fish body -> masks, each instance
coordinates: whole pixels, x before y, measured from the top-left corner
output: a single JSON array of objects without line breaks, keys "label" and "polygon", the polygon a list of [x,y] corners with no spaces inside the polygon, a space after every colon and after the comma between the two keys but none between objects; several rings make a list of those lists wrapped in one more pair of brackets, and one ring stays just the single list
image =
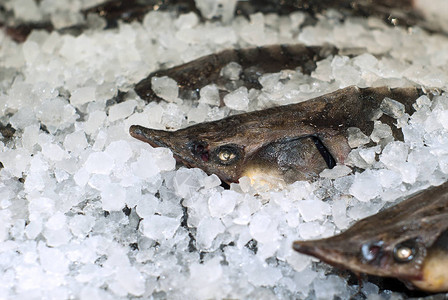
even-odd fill
[{"label": "fish body", "polygon": [[187,98],[194,98],[198,91],[203,87],[211,83],[217,84],[220,89],[226,91],[226,81],[220,76],[220,72],[223,67],[232,62],[238,63],[243,69],[240,79],[236,84],[249,88],[261,88],[258,78],[263,74],[277,72],[283,69],[300,69],[302,73],[309,74],[316,69],[316,62],[334,54],[338,53],[338,49],[330,45],[322,46],[305,46],[301,44],[294,44],[292,45],[277,45],[239,49],[229,49],[217,53],[204,56],[190,62],[164,70],[159,70],[150,74],[144,79],[137,83],[134,89],[137,94],[144,100],[151,101],[161,99],[153,92],[151,82],[152,78],[157,77],[168,76],[176,81],[180,90],[180,95],[187,95]]},{"label": "fish body", "polygon": [[[347,139],[347,128],[356,127],[368,135],[372,132],[374,116],[386,96],[402,103],[407,113],[411,111],[413,102],[422,94],[421,90],[414,88],[402,88],[390,89],[386,87],[372,88],[359,88],[352,86],[304,102],[231,116],[218,121],[202,123],[175,131],[155,130],[136,125],[130,126],[130,135],[155,147],[166,147],[171,149],[176,159],[190,167],[198,167],[210,174],[217,174],[225,183],[237,182],[240,177],[247,176],[253,180],[265,176],[271,178],[268,183],[289,183],[299,180],[310,180],[322,171],[344,161],[350,151]],[[400,139],[403,133],[392,124],[397,120],[384,114],[380,119],[383,123],[390,124],[395,137]]]},{"label": "fish body", "polygon": [[302,241],[294,241],[293,248],[299,252],[316,257],[329,264],[338,267],[351,270],[355,273],[397,278],[412,287],[431,292],[448,292],[448,182],[420,193],[400,203],[377,214],[359,221],[343,233],[332,237],[318,240]]}]

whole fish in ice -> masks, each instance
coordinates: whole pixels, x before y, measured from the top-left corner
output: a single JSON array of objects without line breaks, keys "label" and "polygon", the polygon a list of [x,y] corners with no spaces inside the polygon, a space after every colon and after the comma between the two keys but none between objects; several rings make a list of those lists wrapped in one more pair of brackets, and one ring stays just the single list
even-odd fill
[{"label": "whole fish in ice", "polygon": [[294,242],[293,247],[296,251],[316,257],[331,265],[350,270],[357,274],[361,273],[379,276],[396,278],[404,282],[411,288],[416,288],[430,292],[448,292],[448,182],[441,185],[422,192],[392,207],[358,222],[341,234],[325,239]]},{"label": "whole fish in ice", "polygon": [[[433,0],[428,6],[425,0],[380,0],[376,1],[366,0],[322,0],[318,1],[306,0],[288,0],[284,1],[270,0],[245,0],[235,2],[234,16],[241,15],[248,17],[252,14],[259,12],[266,14],[275,13],[281,15],[290,14],[295,11],[302,11],[306,13],[306,20],[303,25],[313,24],[319,16],[329,9],[337,10],[342,17],[347,16],[376,17],[382,19],[388,24],[394,26],[419,26],[431,32],[447,34],[448,30],[448,20],[446,16],[448,12],[448,4],[442,0]],[[7,34],[17,42],[24,42],[32,30],[41,30],[52,31],[56,29],[59,33],[64,34],[78,35],[88,29],[87,18],[88,14],[96,14],[105,19],[106,23],[105,29],[117,27],[120,22],[142,21],[148,12],[161,10],[182,14],[180,13],[195,12],[201,21],[205,19],[194,0],[108,0],[91,7],[86,8],[79,11],[85,18],[78,23],[68,27],[58,29],[48,16],[43,16],[43,20],[31,22],[25,22],[15,15],[10,6],[0,3],[0,26],[5,28]],[[215,12],[211,17],[215,19],[224,18],[219,5],[217,5]],[[40,1],[36,1],[39,6]]]},{"label": "whole fish in ice", "polygon": [[338,11],[343,16],[376,17],[385,21],[385,23],[394,26],[419,26],[431,32],[444,33],[448,32],[448,20],[446,16],[448,12],[448,3],[443,0],[433,0],[430,2],[423,0],[321,0],[317,1],[309,0],[287,0],[283,1],[273,0],[255,0],[251,1],[238,1],[237,6],[237,11],[247,15],[256,12],[286,14],[299,10],[307,12],[310,16],[315,17],[323,14],[326,10],[331,9]]},{"label": "whole fish in ice", "polygon": [[[301,44],[295,44],[291,45],[277,45],[240,49],[228,49],[215,54],[207,55],[190,62],[171,68],[154,72],[150,74],[144,79],[137,83],[134,89],[137,94],[143,99],[149,101],[161,99],[152,91],[152,78],[157,77],[168,76],[176,81],[180,89],[180,96],[187,98],[197,98],[199,89],[211,83],[216,83],[222,92],[227,90],[226,84],[230,84],[220,74],[221,69],[231,62],[235,62],[242,66],[243,71],[238,81],[232,84],[249,88],[261,88],[258,78],[262,75],[268,73],[278,72],[283,69],[300,69],[302,73],[309,74],[316,69],[316,62],[321,60],[329,56],[339,53],[339,50],[333,46],[328,45],[320,46],[305,46]],[[231,89],[236,89],[236,86],[232,86]]]},{"label": "whole fish in ice", "polygon": [[[299,180],[311,180],[324,170],[344,161],[350,151],[347,138],[347,130],[352,127],[356,127],[369,136],[373,129],[373,120],[386,96],[404,104],[405,111],[410,112],[412,104],[424,92],[416,88],[400,88],[390,89],[386,87],[370,88],[359,88],[351,86],[304,102],[231,116],[218,121],[202,123],[175,131],[155,130],[136,125],[130,126],[130,135],[155,147],[168,147],[173,153],[175,158],[187,166],[200,168],[210,174],[217,174],[225,183],[237,182],[240,177],[247,176],[253,181],[275,186],[286,184]],[[379,120],[386,124],[391,125],[395,138],[402,139],[402,132],[393,124],[397,120],[385,114]]]}]

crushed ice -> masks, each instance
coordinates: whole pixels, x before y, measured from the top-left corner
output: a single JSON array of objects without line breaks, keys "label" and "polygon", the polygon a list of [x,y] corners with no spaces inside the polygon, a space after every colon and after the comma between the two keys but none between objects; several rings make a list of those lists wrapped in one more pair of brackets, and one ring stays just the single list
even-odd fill
[{"label": "crushed ice", "polygon": [[[417,30],[411,34],[403,29],[386,27],[372,19],[349,18],[344,22],[322,17],[315,25],[299,28],[306,16],[299,12],[284,16],[256,14],[247,19],[229,17],[236,2],[223,0],[221,6],[198,0],[206,15],[222,15],[225,22],[200,22],[193,13],[176,17],[168,12],[149,12],[142,23],[120,24],[117,30],[89,30],[76,37],[35,30],[22,45],[14,43],[0,31],[0,72],[14,71],[14,79],[1,76],[0,109],[2,123],[9,123],[17,130],[13,139],[0,142],[0,206],[1,298],[55,298],[104,299],[124,297],[165,298],[306,298],[328,299],[334,296],[347,298],[358,290],[343,278],[326,274],[327,267],[291,250],[292,241],[330,236],[345,229],[355,221],[375,213],[385,205],[432,184],[439,184],[448,178],[448,96],[420,97],[415,104],[416,112],[408,118],[394,99],[385,98],[380,111],[397,119],[404,133],[404,142],[391,142],[391,128],[377,121],[370,137],[354,128],[349,131],[349,144],[353,149],[347,161],[348,166],[368,170],[360,172],[341,165],[321,173],[317,183],[297,182],[279,191],[256,190],[245,177],[225,191],[218,177],[195,169],[175,168],[176,164],[169,149],[154,149],[130,137],[127,132],[129,125],[136,124],[162,129],[176,129],[194,123],[223,118],[231,113],[302,101],[353,84],[361,87],[382,85],[403,86],[409,83],[448,90],[448,75],[443,70],[448,60],[448,39]],[[145,103],[132,93],[122,103],[111,101],[119,90],[128,91],[133,84],[161,66],[173,66],[233,45],[241,47],[296,42],[312,45],[330,43],[342,48],[366,48],[367,53],[353,56],[336,55],[318,62],[316,70],[309,76],[295,70],[263,75],[260,79],[262,90],[253,92],[241,87],[224,97],[225,107],[220,107],[219,91],[213,84],[200,89],[199,105],[180,101],[176,82],[169,78],[153,78],[155,92],[170,103]],[[58,27],[76,22],[76,13],[86,0],[73,5],[21,0],[8,3],[22,20],[34,21],[49,13]],[[231,63],[222,70],[222,75],[236,81],[241,72],[240,66]],[[388,295],[371,282],[362,287],[369,298]]]}]

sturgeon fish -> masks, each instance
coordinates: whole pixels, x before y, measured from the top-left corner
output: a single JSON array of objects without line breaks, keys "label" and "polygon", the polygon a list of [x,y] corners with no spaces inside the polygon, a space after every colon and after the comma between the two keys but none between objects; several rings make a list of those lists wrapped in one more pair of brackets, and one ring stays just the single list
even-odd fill
[{"label": "sturgeon fish", "polygon": [[[204,56],[192,61],[172,68],[156,71],[150,74],[144,79],[137,83],[134,89],[137,94],[143,99],[149,101],[160,100],[153,90],[151,81],[155,77],[167,76],[175,80],[180,89],[180,93],[181,97],[190,98],[197,98],[199,89],[211,83],[215,83],[222,91],[226,91],[229,82],[220,76],[220,72],[222,68],[231,62],[236,62],[243,68],[243,72],[237,82],[232,84],[244,87],[262,89],[258,79],[263,74],[277,72],[283,69],[295,69],[299,68],[303,74],[309,74],[316,69],[316,62],[322,60],[330,55],[334,55],[340,52],[336,47],[330,45],[318,46],[307,46],[300,44],[294,44],[290,45],[275,45],[259,47],[239,49],[229,49],[217,53]],[[232,89],[237,89],[232,85]]]},{"label": "sturgeon fish", "polygon": [[[175,131],[155,130],[136,125],[130,126],[130,135],[155,147],[166,147],[172,150],[175,159],[189,167],[199,167],[209,174],[216,174],[223,181],[228,183],[237,182],[240,177],[247,176],[253,181],[272,186],[280,186],[299,180],[312,180],[323,170],[343,163],[351,149],[348,144],[347,130],[352,127],[356,127],[369,136],[374,126],[373,120],[386,96],[402,103],[407,112],[412,111],[412,104],[424,92],[416,88],[400,88],[390,89],[386,87],[370,88],[360,88],[352,86],[304,102],[231,116],[218,121],[202,123]],[[402,139],[402,132],[393,125],[396,119],[384,114],[379,120],[391,126],[395,138]]]},{"label": "sturgeon fish", "polygon": [[362,273],[379,276],[396,278],[406,283],[409,288],[416,288],[430,292],[448,292],[448,182],[439,186],[428,189],[400,203],[377,214],[364,219],[356,223],[350,228],[341,234],[326,239],[294,242],[293,247],[298,252],[316,257],[331,265],[350,270],[358,275]]}]

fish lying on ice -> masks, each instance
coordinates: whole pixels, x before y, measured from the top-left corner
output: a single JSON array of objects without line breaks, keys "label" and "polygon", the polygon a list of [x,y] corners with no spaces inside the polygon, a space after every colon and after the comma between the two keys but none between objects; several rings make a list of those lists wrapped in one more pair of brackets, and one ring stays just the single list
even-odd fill
[{"label": "fish lying on ice", "polygon": [[[339,53],[339,50],[333,46],[328,45],[320,46],[307,46],[300,44],[294,44],[290,45],[277,45],[240,49],[228,49],[215,54],[207,55],[187,63],[171,68],[154,72],[150,74],[144,79],[137,83],[134,89],[137,94],[143,99],[148,101],[161,100],[152,89],[152,78],[157,77],[168,76],[176,81],[179,88],[181,97],[186,94],[186,98],[197,98],[199,89],[211,83],[217,84],[220,90],[226,90],[226,85],[228,80],[220,76],[220,72],[223,67],[232,62],[238,63],[242,67],[243,71],[240,78],[236,84],[249,88],[261,88],[258,78],[263,74],[277,72],[283,69],[295,69],[299,68],[303,74],[309,74],[316,69],[316,62],[321,60],[329,56]],[[233,85],[231,89],[237,89]]]},{"label": "fish lying on ice", "polygon": [[341,234],[326,239],[294,242],[293,247],[298,252],[316,257],[331,265],[352,271],[357,274],[367,274],[386,277],[394,277],[406,283],[409,288],[416,288],[430,292],[448,292],[448,182],[441,185],[422,192],[392,207],[358,222]]},{"label": "fish lying on ice", "polygon": [[[403,104],[404,111],[411,112],[414,101],[424,92],[416,88],[400,88],[390,89],[386,87],[370,88],[359,88],[352,86],[304,102],[231,116],[218,121],[202,123],[175,131],[155,130],[136,125],[130,126],[130,135],[155,147],[168,147],[173,153],[175,158],[187,166],[200,168],[209,174],[217,174],[225,183],[237,182],[240,177],[247,176],[253,181],[274,186],[279,186],[299,180],[311,180],[326,168],[331,168],[338,163],[342,164],[350,151],[347,129],[354,127],[358,128],[367,135],[371,135],[374,125],[373,120],[382,106],[383,100],[387,97]],[[400,139],[403,133],[393,124],[397,120],[385,114],[380,117],[380,121],[391,126],[394,137]]]},{"label": "fish lying on ice", "polygon": [[[313,24],[318,16],[323,14],[326,10],[331,9],[337,10],[342,17],[347,16],[376,17],[382,19],[388,24],[394,26],[419,26],[430,32],[446,34],[448,30],[448,20],[446,16],[448,12],[448,3],[444,0],[432,0],[429,6],[425,0],[380,0],[376,1],[366,0],[322,0],[318,1],[304,0],[289,0],[285,1],[269,0],[236,1],[234,8],[234,15],[242,15],[246,17],[252,14],[259,12],[266,14],[273,13],[281,15],[290,14],[295,11],[302,11],[307,13],[307,21],[303,24]],[[78,35],[88,29],[87,15],[95,14],[105,19],[106,23],[105,29],[117,27],[120,22],[142,21],[148,12],[161,10],[180,13],[195,12],[201,20],[206,20],[193,0],[108,0],[80,11],[84,18],[72,26],[57,29],[58,33],[65,34]],[[8,35],[17,42],[24,42],[32,30],[42,30],[51,31],[55,30],[55,26],[46,14],[41,21],[26,22],[15,16],[9,6],[0,3],[0,28],[4,27]],[[224,18],[218,12],[220,8],[218,3],[215,14],[211,13],[213,19]]]}]

